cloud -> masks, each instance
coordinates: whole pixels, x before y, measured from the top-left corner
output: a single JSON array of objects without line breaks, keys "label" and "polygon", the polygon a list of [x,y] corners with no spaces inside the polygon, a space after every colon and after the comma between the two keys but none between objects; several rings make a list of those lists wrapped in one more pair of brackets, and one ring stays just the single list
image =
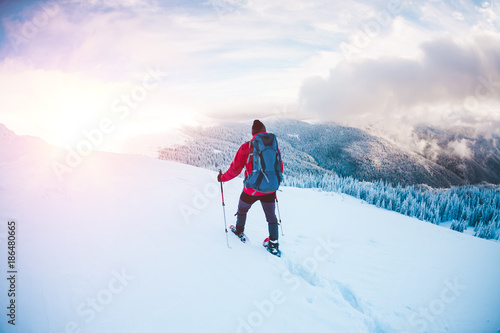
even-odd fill
[{"label": "cloud", "polygon": [[420,44],[421,54],[418,58],[410,59],[399,57],[382,57],[375,59],[367,59],[349,63],[344,62],[331,70],[328,77],[310,77],[303,82],[300,94],[302,106],[305,110],[318,115],[321,119],[342,122],[364,119],[373,122],[390,119],[401,119],[407,122],[433,121],[438,122],[449,121],[451,117],[457,117],[457,111],[465,109],[462,116],[454,122],[464,121],[465,123],[499,121],[495,109],[500,103],[500,33],[482,33],[473,35],[465,40],[457,40],[448,35]]},{"label": "cloud", "polygon": [[[1,46],[2,70],[1,74],[3,86],[9,88],[9,80],[20,81],[15,78],[17,72],[37,91],[46,90],[43,80],[38,80],[37,71],[54,74],[46,76],[65,82],[62,86],[77,92],[85,82],[93,82],[95,89],[109,93],[105,85],[120,86],[133,84],[135,80],[140,80],[147,67],[158,66],[171,74],[162,87],[163,100],[158,99],[158,109],[178,109],[178,103],[168,103],[174,99],[185,103],[183,110],[198,108],[198,112],[212,113],[224,100],[231,104],[229,100],[262,100],[254,103],[264,109],[271,105],[265,101],[281,99],[295,100],[300,81],[305,72],[322,72],[326,68],[310,60],[317,59],[332,64],[331,56],[322,53],[338,37],[330,31],[312,27],[317,23],[321,26],[335,19],[340,23],[345,19],[339,5],[316,1],[300,4],[283,1],[272,2],[254,1],[236,2],[240,7],[236,11],[226,12],[222,19],[211,3],[191,5],[176,1],[169,2],[143,1],[54,1],[46,2],[45,8],[35,3],[20,14],[3,16],[2,23],[9,36],[14,36],[14,45],[7,39]],[[41,98],[40,105],[45,105],[48,100],[57,104],[58,94],[53,90],[54,94],[31,94],[31,100]],[[0,103],[1,109],[23,108],[24,101],[17,102],[11,99]],[[246,106],[233,104],[232,115],[247,114]],[[4,90],[12,96],[23,90],[16,83],[15,88]],[[75,104],[89,96],[82,92],[81,96],[74,96]],[[56,111],[40,109],[54,116]],[[42,24],[35,18],[46,17]],[[365,4],[355,8],[369,8]],[[52,79],[46,79],[46,83],[52,84]],[[106,100],[116,97],[111,94]],[[104,104],[105,96],[100,96]]]},{"label": "cloud", "polygon": [[[25,134],[33,133],[33,126],[43,127],[38,133],[56,132],[67,126],[67,131],[80,132],[79,126],[97,120],[109,111],[110,103],[141,80],[148,68],[157,67],[170,74],[138,109],[135,116],[123,124],[124,128],[134,128],[135,133],[161,128],[160,123],[178,123],[180,118],[193,119],[200,115],[233,120],[279,114],[301,119],[317,117],[322,120],[366,119],[387,117],[412,118],[443,115],[433,111],[453,102],[446,117],[493,128],[497,123],[482,121],[491,118],[492,109],[482,108],[497,99],[485,99],[488,87],[479,87],[480,99],[474,100],[476,87],[483,83],[476,77],[498,67],[498,39],[492,28],[494,15],[491,8],[449,2],[355,1],[224,0],[191,1],[169,0],[56,0],[41,2],[30,0],[19,9],[2,12],[2,25],[8,36],[20,36],[14,46],[8,38],[0,41],[0,85],[5,96],[0,102],[0,121],[19,131],[14,122],[27,124]],[[343,63],[342,43],[348,43],[367,27],[373,27],[375,22],[383,25],[376,35],[372,30],[369,45],[358,50],[350,63]],[[459,36],[474,36],[463,42],[442,34],[448,30]],[[463,19],[457,20],[455,12],[463,14]],[[397,11],[389,11],[398,2]],[[484,76],[485,81],[497,79]]]},{"label": "cloud", "polygon": [[451,149],[454,154],[462,158],[472,158],[473,154],[472,150],[468,147],[468,141],[465,139],[463,139],[459,141],[452,141],[448,143],[448,148]]}]

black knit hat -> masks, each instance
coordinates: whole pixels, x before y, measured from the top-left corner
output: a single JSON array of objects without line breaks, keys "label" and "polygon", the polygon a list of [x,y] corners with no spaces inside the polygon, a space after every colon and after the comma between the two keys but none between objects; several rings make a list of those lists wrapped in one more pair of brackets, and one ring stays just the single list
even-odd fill
[{"label": "black knit hat", "polygon": [[260,121],[258,120],[254,120],[252,127],[252,135],[254,135],[261,132],[266,132],[266,128],[264,124]]}]

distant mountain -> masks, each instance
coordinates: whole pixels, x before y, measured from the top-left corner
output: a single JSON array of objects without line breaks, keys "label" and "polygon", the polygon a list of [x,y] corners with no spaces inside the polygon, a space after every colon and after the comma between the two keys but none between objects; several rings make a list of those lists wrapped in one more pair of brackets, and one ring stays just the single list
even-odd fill
[{"label": "distant mountain", "polygon": [[466,183],[452,172],[441,166],[413,152],[404,150],[400,147],[382,138],[374,136],[360,129],[331,124],[309,124],[302,122],[287,122],[287,126],[277,126],[275,131],[281,138],[285,138],[293,147],[308,154],[324,169],[333,171],[342,176],[351,176],[357,179],[372,181],[381,179],[394,183],[400,183],[405,185],[414,184],[426,184],[433,187],[447,187],[451,185],[461,185]]},{"label": "distant mountain", "polygon": [[451,171],[469,184],[474,184],[482,182],[486,182],[496,184],[500,184],[500,138],[496,137],[487,138],[481,135],[477,136],[471,128],[456,128],[449,130],[438,129],[425,126],[420,126],[415,129],[413,134],[420,147],[418,151],[422,156]]},{"label": "distant mountain", "polygon": [[[225,123],[217,126],[204,128],[200,127],[187,127],[183,129],[183,134],[191,138],[182,144],[178,144],[160,149],[159,154],[160,159],[172,160],[214,170],[223,169],[227,169],[241,144],[248,141],[252,138],[251,133],[251,128],[248,124],[234,123]],[[270,123],[266,124],[268,130],[276,133],[279,137],[279,145],[284,157],[284,165],[287,176],[296,177],[302,177],[306,175],[321,176],[326,173],[332,174],[336,173],[320,166],[314,158],[306,152],[293,146],[289,136],[278,131],[279,128],[289,127],[289,120],[280,120],[279,123]]]},{"label": "distant mountain", "polygon": [[[424,184],[434,187],[445,187],[486,182],[500,184],[500,154],[498,148],[498,139],[473,138],[469,136],[461,136],[429,128],[418,128],[415,134],[424,150],[410,149],[360,129],[332,124],[312,124],[294,120],[273,118],[265,121],[268,131],[277,134],[284,159],[286,172],[288,176],[321,175],[325,173],[334,173],[345,177],[349,176],[366,181],[384,180],[395,184],[399,183],[403,185]],[[211,169],[227,169],[239,146],[251,138],[249,124],[233,123],[226,123],[218,126],[205,128],[186,128],[185,132],[191,139],[184,144],[162,149],[159,153],[160,159],[170,159]],[[425,149],[427,144],[434,149]]]}]

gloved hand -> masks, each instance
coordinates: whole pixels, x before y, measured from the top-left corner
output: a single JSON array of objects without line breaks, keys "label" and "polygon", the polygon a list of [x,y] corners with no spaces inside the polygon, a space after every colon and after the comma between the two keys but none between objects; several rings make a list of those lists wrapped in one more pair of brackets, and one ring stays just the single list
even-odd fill
[{"label": "gloved hand", "polygon": [[218,176],[217,177],[218,182],[222,182],[221,176],[222,178],[222,172],[219,172]]}]

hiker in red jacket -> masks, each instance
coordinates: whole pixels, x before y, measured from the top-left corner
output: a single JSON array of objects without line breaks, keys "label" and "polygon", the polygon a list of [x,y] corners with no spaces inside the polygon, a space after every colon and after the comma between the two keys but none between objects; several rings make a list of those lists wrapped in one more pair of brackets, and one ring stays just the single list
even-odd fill
[{"label": "hiker in red jacket", "polygon": [[[266,193],[260,192],[252,188],[249,188],[244,185],[243,191],[241,194],[238,206],[236,228],[232,231],[245,242],[244,230],[247,214],[253,203],[260,200],[268,223],[269,235],[269,241],[268,248],[270,252],[274,254],[278,253],[278,223],[275,211],[276,192]],[[238,150],[235,157],[227,171],[223,174],[219,174],[218,179],[219,182],[226,182],[238,176],[245,167],[245,179],[251,176],[253,169],[253,151],[252,142],[259,133],[267,133],[264,124],[258,120],[254,120],[252,128],[252,141],[243,143]],[[279,167],[283,173],[283,163],[279,153]]]}]

